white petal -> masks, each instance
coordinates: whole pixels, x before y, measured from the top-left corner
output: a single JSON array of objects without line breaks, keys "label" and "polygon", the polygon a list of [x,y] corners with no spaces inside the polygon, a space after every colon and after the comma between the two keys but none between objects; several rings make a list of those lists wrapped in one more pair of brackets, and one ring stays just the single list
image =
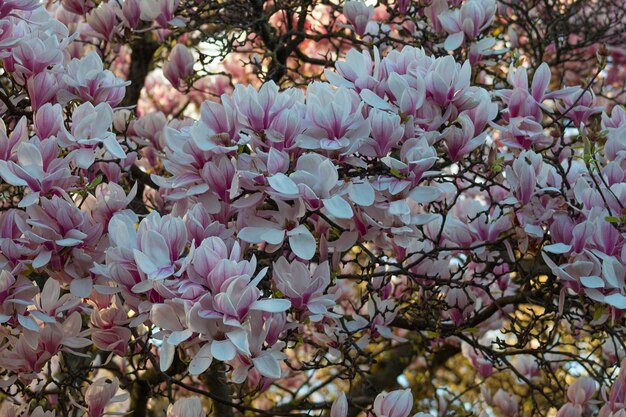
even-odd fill
[{"label": "white petal", "polygon": [[261,235],[261,239],[266,242],[272,244],[278,244],[282,243],[284,239],[285,232],[286,231],[272,228],[265,228]]},{"label": "white petal", "polygon": [[353,213],[352,208],[349,203],[340,196],[336,195],[331,198],[323,200],[324,206],[329,213],[333,216],[340,219],[349,219],[353,217]]},{"label": "white petal", "polygon": [[41,306],[44,311],[48,312],[53,309],[58,301],[60,294],[60,286],[58,282],[54,279],[48,278],[45,283],[43,289],[41,293]]},{"label": "white petal", "polygon": [[449,51],[453,51],[457,49],[457,48],[461,46],[464,40],[464,33],[462,32],[458,32],[451,35],[449,35],[444,43],[444,48]]},{"label": "white petal", "polygon": [[34,144],[27,142],[22,142],[17,149],[16,155],[20,165],[25,168],[34,167],[38,167],[37,171],[43,176],[43,163],[42,156],[38,148]]},{"label": "white petal", "polygon": [[150,290],[154,287],[153,286],[154,281],[149,279],[140,282],[134,285],[131,289],[132,293],[142,293]]},{"label": "white petal", "polygon": [[604,277],[610,285],[614,288],[620,288],[624,286],[624,268],[619,261],[617,261],[615,257],[610,257],[605,259],[602,265],[602,273]]},{"label": "white petal", "polygon": [[435,201],[442,193],[438,188],[430,186],[418,186],[409,192],[409,198],[410,198],[419,203],[429,203]]},{"label": "white petal", "polygon": [[276,191],[286,196],[296,197],[299,196],[299,190],[295,182],[284,174],[279,173],[268,178],[268,182],[271,187]]},{"label": "white petal", "polygon": [[52,253],[52,251],[41,251],[33,261],[32,263],[32,267],[36,269],[44,266],[50,261]]},{"label": "white petal", "polygon": [[116,136],[111,136],[103,141],[105,147],[108,152],[116,158],[121,159],[125,159],[126,155],[123,149],[117,140]]},{"label": "white petal", "polygon": [[167,371],[171,365],[173,361],[176,347],[168,343],[167,339],[164,339],[162,344],[159,350],[159,356],[160,370],[163,372]]},{"label": "white petal", "polygon": [[172,332],[168,338],[168,342],[175,346],[185,341],[191,337],[193,333],[191,330],[187,329],[186,330],[176,331]]},{"label": "white petal", "polygon": [[348,403],[346,398],[345,393],[342,392],[338,398],[333,402],[330,413],[330,417],[347,417],[348,411]]},{"label": "white petal", "polygon": [[580,278],[581,283],[586,287],[589,288],[604,288],[605,284],[604,280],[601,278],[597,276],[585,276]]},{"label": "white petal", "polygon": [[571,249],[571,245],[567,245],[562,243],[554,243],[556,244],[552,244],[544,246],[544,251],[551,253],[559,254],[563,254],[569,252]]},{"label": "white petal", "polygon": [[27,182],[21,178],[17,176],[9,169],[6,161],[0,161],[0,176],[8,183],[15,186],[28,186]]},{"label": "white petal", "polygon": [[373,188],[369,182],[366,181],[361,183],[353,183],[350,185],[349,192],[350,199],[355,203],[361,206],[367,207],[372,205],[375,201],[375,193]]},{"label": "white petal", "polygon": [[370,106],[377,109],[384,110],[393,111],[394,107],[389,103],[376,94],[372,90],[366,89],[361,91],[360,95],[364,102]]},{"label": "white petal", "polygon": [[617,293],[605,297],[605,302],[619,309],[626,309],[626,296],[625,296],[621,294]]},{"label": "white petal", "polygon": [[281,243],[284,239],[284,230],[272,228],[262,227],[245,227],[241,229],[237,235],[238,238],[244,241],[251,243],[257,243],[266,242],[272,244],[277,244]]},{"label": "white petal", "polygon": [[211,348],[211,344],[207,343],[201,348],[191,361],[188,368],[190,375],[198,375],[202,373],[208,369],[212,362],[213,358],[210,352]]},{"label": "white petal", "polygon": [[78,245],[82,243],[82,240],[71,238],[67,238],[63,239],[57,240],[54,242],[60,246],[69,247]]},{"label": "white petal", "polygon": [[169,248],[165,239],[163,236],[154,230],[148,230],[142,237],[142,250],[146,255],[150,257],[151,261],[160,269],[171,265],[170,252]]},{"label": "white petal", "polygon": [[252,354],[250,354],[248,337],[248,333],[243,330],[237,330],[235,331],[227,332],[226,335],[237,349],[248,356]]},{"label": "white petal", "polygon": [[18,315],[18,322],[25,328],[32,331],[39,332],[39,328],[35,321],[32,318],[20,315]]},{"label": "white petal", "polygon": [[258,300],[253,303],[250,308],[252,310],[256,310],[275,313],[282,312],[288,310],[291,306],[291,302],[286,299],[261,299],[263,300]]},{"label": "white petal", "polygon": [[289,237],[289,243],[292,250],[297,256],[303,259],[308,260],[312,259],[316,251],[317,245],[315,238],[304,225],[300,225],[287,233]]},{"label": "white petal", "polygon": [[82,148],[76,150],[72,152],[72,157],[75,162],[80,168],[87,169],[91,167],[95,161],[95,157],[94,150],[90,148]]},{"label": "white petal", "polygon": [[211,344],[211,353],[214,358],[223,361],[228,361],[233,359],[236,355],[236,350],[233,344],[228,340],[221,341],[213,341]]},{"label": "white petal", "polygon": [[28,207],[36,203],[38,203],[40,195],[40,193],[38,192],[32,192],[28,194],[18,203],[18,207],[23,208]]},{"label": "white petal", "polygon": [[168,304],[154,304],[151,309],[150,320],[157,326],[165,330],[178,331],[183,329],[177,314],[173,308]]},{"label": "white petal", "polygon": [[48,323],[56,323],[56,319],[53,318],[46,314],[41,312],[41,311],[34,310],[30,312],[31,316],[43,322]]},{"label": "white petal", "polygon": [[80,279],[74,279],[70,284],[70,292],[74,295],[78,297],[84,298],[88,298],[91,292],[93,283],[91,277]]},{"label": "white petal", "polygon": [[279,362],[269,354],[265,354],[263,355],[252,359],[253,363],[258,372],[262,375],[269,378],[276,379],[280,378],[281,375]]},{"label": "white petal", "polygon": [[138,268],[143,272],[148,275],[154,274],[158,269],[158,268],[147,255],[140,251],[134,248],[133,252],[135,261]]}]

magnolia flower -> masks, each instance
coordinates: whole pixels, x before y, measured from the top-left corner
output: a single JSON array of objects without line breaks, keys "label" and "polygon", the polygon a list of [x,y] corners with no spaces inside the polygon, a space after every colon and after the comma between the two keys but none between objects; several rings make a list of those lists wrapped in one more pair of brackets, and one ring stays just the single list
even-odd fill
[{"label": "magnolia flower", "polygon": [[61,105],[55,104],[45,103],[36,111],[34,122],[34,129],[38,137],[42,140],[50,138],[52,136],[56,136],[61,130],[63,122],[63,109]]},{"label": "magnolia flower", "polygon": [[34,36],[27,36],[19,40],[16,47],[12,49],[11,53],[15,63],[15,70],[14,77],[21,79],[23,84],[26,78],[44,72],[48,67],[63,63],[63,55],[62,51],[70,39],[65,39],[61,44],[55,35],[47,33],[40,33],[40,37]]},{"label": "magnolia flower", "polygon": [[121,159],[125,158],[126,154],[117,140],[116,134],[110,131],[113,120],[113,111],[109,104],[105,103],[101,103],[94,107],[90,102],[86,102],[75,109],[72,115],[72,124],[69,132],[62,124],[62,129],[58,137],[59,145],[70,148],[79,148],[74,154],[75,161],[81,168],[89,168],[93,163],[95,159],[95,148],[98,144],[102,143],[107,151],[114,157]]},{"label": "magnolia flower", "polygon": [[327,80],[332,84],[338,87],[343,86],[355,90],[359,92],[363,89],[368,89],[376,92],[380,84],[378,79],[380,68],[376,64],[380,64],[380,57],[377,47],[374,51],[376,61],[373,61],[369,51],[359,51],[355,49],[351,49],[347,52],[345,60],[336,62],[334,70],[329,69],[325,69],[324,74]]},{"label": "magnolia flower", "polygon": [[[133,288],[134,292],[143,292],[151,288],[154,283],[165,279],[173,275],[180,264],[179,259],[187,244],[187,231],[182,219],[167,215],[162,217],[155,212],[150,216],[146,217],[141,223],[137,235],[137,249],[133,249],[134,258],[139,270],[146,275],[147,279]],[[179,276],[183,270],[178,271]]]},{"label": "magnolia flower", "polygon": [[328,261],[317,266],[313,274],[310,273],[308,268],[302,262],[294,261],[290,264],[283,256],[278,261],[274,263],[274,273],[273,278],[276,285],[283,295],[289,299],[294,307],[303,311],[307,310],[312,316],[310,317],[312,321],[319,321],[335,303],[334,297],[330,295],[324,295],[325,291],[330,284],[329,268]]},{"label": "magnolia flower", "polygon": [[136,29],[140,23],[141,19],[141,11],[140,0],[125,0],[122,5],[121,9],[122,13],[123,23],[127,26],[133,29]]},{"label": "magnolia flower", "polygon": [[[273,245],[281,245],[287,236],[291,250],[299,257],[305,260],[309,260],[314,256],[317,245],[317,241],[309,229],[303,224],[298,224],[297,221],[303,214],[303,206],[300,202],[291,206],[279,200],[275,201],[280,210],[264,213],[273,219],[273,221],[258,217],[251,216],[245,220],[246,227],[241,228],[237,236],[240,239],[247,242],[257,244],[263,242]],[[296,186],[294,193],[299,192]]]},{"label": "magnolia flower", "polygon": [[195,60],[189,48],[188,48],[182,44],[178,43],[173,48],[166,63],[163,68],[163,73],[168,80],[175,88],[179,88],[182,81],[193,75],[193,68]]},{"label": "magnolia flower", "polygon": [[238,242],[235,242],[230,249],[223,240],[217,237],[210,237],[203,240],[201,244],[194,250],[192,261],[187,271],[191,281],[209,289],[214,293],[225,291],[231,280],[242,275],[253,276],[256,266],[256,259],[254,258],[250,261],[242,260],[242,251]]},{"label": "magnolia flower", "polygon": [[16,148],[16,162],[0,160],[0,176],[8,183],[15,186],[22,186],[30,188],[31,192],[24,197],[18,205],[22,207],[27,207],[38,202],[41,196],[56,188],[61,189],[70,189],[76,181],[76,177],[72,176],[69,166],[70,157],[57,158],[59,150],[56,141],[52,138],[40,141],[36,136],[27,141],[21,141]]},{"label": "magnolia flower", "polygon": [[450,34],[445,41],[444,46],[447,50],[454,50],[461,46],[466,39],[473,40],[493,22],[497,8],[497,4],[495,0],[469,0],[462,5],[460,9],[448,10],[441,13],[437,16],[444,30]]},{"label": "magnolia flower", "polygon": [[78,15],[86,15],[90,9],[95,6],[93,0],[61,0],[62,7],[67,10]]},{"label": "magnolia flower", "polygon": [[[557,413],[557,417],[583,417],[583,411],[582,406],[570,403],[566,403],[559,409]],[[612,416],[616,417],[618,414],[612,414]]]},{"label": "magnolia flower", "polygon": [[206,417],[206,413],[204,411],[201,403],[199,397],[191,396],[193,397],[184,398],[180,399],[173,404],[169,404],[167,411],[167,417]]},{"label": "magnolia flower", "polygon": [[161,28],[166,28],[170,25],[179,26],[183,24],[182,19],[176,17],[175,13],[181,0],[139,0],[141,12],[141,19],[147,21],[156,21]]},{"label": "magnolia flower", "polygon": [[532,151],[525,151],[513,162],[512,167],[506,167],[507,180],[511,185],[512,189],[520,202],[523,204],[528,204],[535,191],[537,183],[537,178],[543,164],[541,155],[537,154]]},{"label": "magnolia flower", "polygon": [[351,0],[345,2],[343,6],[343,14],[351,24],[355,32],[359,35],[363,36],[366,32],[367,25],[372,18],[374,13],[374,7],[366,5],[364,2],[357,0]]},{"label": "magnolia flower", "polygon": [[121,402],[126,400],[128,396],[127,392],[116,396],[119,385],[119,380],[115,377],[111,379],[104,377],[92,382],[87,389],[84,396],[87,407],[87,413],[89,417],[100,417],[104,414],[106,406],[111,403]]},{"label": "magnolia flower", "polygon": [[505,417],[514,417],[518,415],[519,409],[519,404],[516,398],[512,395],[508,393],[501,389],[499,389],[493,397],[493,401],[494,405],[498,408]]},{"label": "magnolia flower", "polygon": [[239,135],[235,130],[234,116],[230,113],[228,108],[221,104],[207,101],[201,105],[200,120],[193,125],[190,130],[191,137],[200,151],[209,151],[218,154],[230,153],[237,150],[237,143],[239,139]]},{"label": "magnolia flower", "polygon": [[452,126],[448,128],[443,132],[442,136],[445,142],[446,147],[448,151],[448,155],[452,161],[457,161],[466,156],[479,146],[484,143],[486,136],[486,132],[481,133],[479,136],[474,137],[475,129],[471,119],[467,114],[464,113],[459,116],[458,121],[461,127],[459,128]]},{"label": "magnolia flower", "polygon": [[470,364],[478,373],[481,377],[486,378],[492,375],[493,371],[493,364],[478,350],[466,343],[462,343],[461,348],[463,355],[469,360]]},{"label": "magnolia flower", "polygon": [[98,36],[109,41],[117,34],[116,26],[118,22],[117,17],[118,8],[113,5],[117,4],[112,2],[110,3],[101,3],[98,7],[91,10],[87,17],[87,22],[91,28],[95,31]]},{"label": "magnolia flower", "polygon": [[[95,105],[99,108],[101,103],[108,103],[109,106],[115,106],[121,102],[125,93],[125,86],[129,85],[131,81],[125,81],[115,76],[110,70],[104,70],[102,61],[99,55],[95,52],[91,52],[81,59],[74,59],[68,64],[66,74],[63,79],[69,88],[70,99],[75,97]],[[109,122],[106,117],[103,122]]]},{"label": "magnolia flower", "polygon": [[597,100],[593,91],[588,89],[584,91],[581,87],[577,87],[569,94],[562,97],[563,104],[556,102],[557,109],[572,121],[576,127],[580,127],[582,123],[586,123],[593,114],[602,112],[603,108],[602,106],[596,106]]},{"label": "magnolia flower", "polygon": [[319,149],[329,152],[339,152],[345,155],[353,152],[360,146],[363,139],[369,135],[370,127],[368,122],[362,115],[362,104],[356,93],[343,87],[333,90],[328,84],[312,83],[307,89],[306,103],[307,115],[310,125],[296,140],[297,144],[304,149]]},{"label": "magnolia flower", "polygon": [[111,297],[103,297],[102,304],[91,312],[90,319],[91,328],[90,330],[91,338],[95,346],[104,351],[111,351],[120,355],[124,355],[128,346],[128,342],[131,336],[130,330],[128,327],[130,320],[119,296],[116,295]]},{"label": "magnolia flower", "polygon": [[341,393],[333,403],[331,407],[330,417],[347,417],[348,411],[348,404],[347,399],[345,393],[341,392]]},{"label": "magnolia flower", "polygon": [[410,390],[407,389],[403,390],[398,390],[385,394],[380,394],[374,399],[373,411],[376,417],[408,417],[411,411],[413,404],[413,398]]},{"label": "magnolia flower", "polygon": [[273,119],[303,100],[302,92],[293,88],[281,92],[273,81],[269,81],[261,86],[258,90],[251,86],[245,87],[241,84],[236,85],[233,93],[231,97],[224,95],[223,100],[225,107],[237,113],[237,121],[241,130],[246,131],[252,136],[267,129],[272,125]]},{"label": "magnolia flower", "polygon": [[597,388],[596,383],[592,378],[588,377],[580,377],[569,386],[567,392],[567,397],[570,402],[575,405],[585,405],[593,396],[596,392]]},{"label": "magnolia flower", "polygon": [[57,76],[49,71],[43,71],[27,79],[27,88],[33,110],[37,110],[45,104],[53,101],[60,87]]}]

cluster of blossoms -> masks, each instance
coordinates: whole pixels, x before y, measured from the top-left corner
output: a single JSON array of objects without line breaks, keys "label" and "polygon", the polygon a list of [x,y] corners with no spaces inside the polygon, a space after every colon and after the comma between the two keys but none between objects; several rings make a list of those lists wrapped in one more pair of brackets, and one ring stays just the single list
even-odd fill
[{"label": "cluster of blossoms", "polygon": [[[448,51],[468,49],[467,59],[432,55],[415,46],[350,49],[321,80],[283,90],[272,80],[257,88],[239,84],[215,101],[204,101],[196,119],[155,112],[137,116],[122,106],[130,85],[89,42],[116,43],[130,33],[156,30],[163,39],[190,17],[177,15],[180,0],[101,2],[65,0],[46,9],[38,0],[8,0],[0,5],[0,57],[7,80],[0,85],[0,191],[4,195],[0,220],[0,395],[16,397],[2,404],[0,416],[51,417],[66,401],[77,414],[99,417],[129,398],[128,368],[138,380],[157,374],[154,385],[167,384],[167,417],[205,417],[203,402],[197,396],[173,400],[172,385],[188,389],[220,366],[228,383],[267,393],[278,383],[332,365],[349,376],[372,365],[371,353],[383,346],[396,348],[430,336],[427,350],[447,344],[460,351],[481,378],[488,379],[503,362],[512,376],[526,383],[537,381],[545,370],[532,355],[517,355],[511,364],[502,346],[514,307],[544,295],[560,324],[565,309],[594,308],[593,324],[622,320],[626,304],[626,111],[617,105],[608,113],[588,86],[555,88],[547,63],[534,69],[530,86],[526,66],[509,66],[505,87],[490,92],[472,67],[496,42],[484,36],[496,17],[496,0],[432,1],[423,12]],[[558,417],[580,417],[595,409],[596,381],[584,376],[571,385]],[[177,43],[162,73],[174,88],[193,87],[195,58],[190,48]],[[377,417],[409,417],[414,407],[410,389],[379,394],[365,413]],[[343,5],[346,20],[355,34],[373,39],[386,33],[373,23],[374,8],[351,0]],[[485,392],[480,411],[513,417],[521,413],[516,394]],[[621,417],[625,403],[624,365],[598,413],[602,417]],[[346,417],[355,401],[341,393],[330,407],[330,417]],[[624,356],[619,348],[606,345],[601,353],[615,363]],[[89,384],[65,382],[80,373]],[[566,352],[550,352],[557,367]],[[399,13],[408,13],[408,3],[397,1]],[[567,331],[578,332],[584,325],[570,322]],[[536,341],[514,341],[520,350]],[[222,399],[232,407],[246,411],[240,403]]]}]

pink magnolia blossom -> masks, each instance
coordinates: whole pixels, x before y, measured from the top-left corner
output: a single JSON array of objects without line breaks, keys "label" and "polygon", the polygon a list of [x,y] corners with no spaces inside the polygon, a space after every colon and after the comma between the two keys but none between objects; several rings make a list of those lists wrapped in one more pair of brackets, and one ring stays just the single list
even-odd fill
[{"label": "pink magnolia blossom", "polygon": [[367,25],[372,18],[374,13],[374,8],[365,4],[364,2],[357,0],[351,0],[345,2],[343,6],[343,14],[351,24],[355,32],[359,35],[363,36],[366,32]]},{"label": "pink magnolia blossom", "polygon": [[111,106],[115,106],[120,103],[124,96],[126,85],[131,84],[117,77],[110,70],[104,70],[102,61],[99,55],[95,52],[91,52],[81,59],[74,59],[68,64],[66,74],[64,80],[68,88],[69,99],[77,98],[95,105],[99,108],[101,103],[107,103]]},{"label": "pink magnolia blossom", "polygon": [[76,14],[80,15],[84,15],[92,8],[96,6],[92,0],[62,0],[61,3],[64,8],[69,11]]},{"label": "pink magnolia blossom", "polygon": [[183,398],[168,406],[167,413],[167,417],[206,417],[206,414],[198,397],[192,396],[194,397]]},{"label": "pink magnolia blossom", "polygon": [[586,89],[586,91],[579,87],[575,89],[569,94],[563,97],[563,105],[557,103],[557,107],[561,113],[565,113],[567,117],[571,119],[575,127],[580,127],[582,123],[586,123],[591,116],[602,111],[602,107],[596,105],[597,101],[594,92]]},{"label": "pink magnolia blossom", "polygon": [[507,178],[519,201],[523,204],[528,204],[534,193],[537,182],[537,177],[541,169],[542,164],[542,160],[541,156],[531,151],[525,151],[513,162],[512,167],[507,167]]},{"label": "pink magnolia blossom", "polygon": [[378,417],[408,417],[411,411],[413,404],[413,398],[410,390],[406,389],[407,390],[399,390],[393,391],[387,394],[379,394],[375,399],[373,408],[374,414]]},{"label": "pink magnolia blossom", "polygon": [[112,379],[106,378],[100,378],[94,381],[89,387],[85,393],[85,401],[87,404],[87,413],[89,417],[100,417],[104,415],[106,406],[111,403],[125,401],[128,395],[126,393],[118,395],[116,395],[119,388],[119,382],[117,378],[113,377]]},{"label": "pink magnolia blossom", "polygon": [[347,417],[348,411],[348,404],[347,399],[344,392],[342,392],[333,403],[331,408],[330,415],[332,417]]},{"label": "pink magnolia blossom", "polygon": [[296,261],[290,263],[282,256],[274,265],[274,274],[273,278],[282,294],[290,300],[293,307],[298,309],[303,312],[309,311],[304,316],[310,315],[311,321],[320,321],[327,313],[328,309],[335,305],[335,301],[333,295],[325,295],[324,292],[330,284],[328,261],[317,266],[312,275],[303,263]]},{"label": "pink magnolia blossom", "polygon": [[55,97],[60,88],[57,77],[49,71],[43,71],[27,79],[27,87],[31,101],[31,104],[34,110],[37,110],[44,105],[52,101]]},{"label": "pink magnolia blossom", "polygon": [[73,121],[70,132],[63,126],[58,138],[59,142],[62,146],[70,148],[77,148],[74,154],[76,164],[83,168],[88,168],[95,160],[98,144],[102,143],[111,156],[121,159],[125,158],[126,154],[119,143],[115,134],[110,131],[113,120],[113,112],[108,103],[101,103],[94,107],[89,101],[79,106],[72,114]]},{"label": "pink magnolia blossom", "polygon": [[499,409],[504,416],[509,417],[515,417],[519,412],[519,404],[516,398],[512,395],[508,393],[501,389],[499,389],[493,397],[493,402],[495,406]]},{"label": "pink magnolia blossom", "polygon": [[566,403],[561,407],[557,413],[557,417],[582,417],[583,413],[583,408],[579,405],[574,404],[570,403]]},{"label": "pink magnolia blossom", "polygon": [[117,3],[103,3],[90,11],[87,17],[87,22],[94,31],[101,37],[106,40],[111,40],[117,33],[116,26],[118,22],[117,19],[117,13],[118,9],[113,5]]},{"label": "pink magnolia blossom", "polygon": [[147,21],[155,21],[160,27],[167,28],[169,24],[176,25],[182,24],[182,20],[176,17],[175,13],[181,0],[140,0],[141,19]]},{"label": "pink magnolia blossom", "polygon": [[0,175],[7,183],[17,186],[27,186],[32,192],[18,204],[22,207],[27,207],[37,202],[41,196],[55,189],[68,189],[75,183],[76,177],[72,176],[69,167],[70,158],[66,157],[62,159],[58,158],[58,148],[54,139],[48,139],[41,141],[35,137],[21,143],[16,148],[16,162],[0,160]]},{"label": "pink magnolia blossom", "polygon": [[[311,123],[311,127],[307,128],[296,140],[299,146],[305,149],[321,149],[328,152],[340,152],[348,155],[359,147],[363,138],[369,134],[370,128],[369,124],[361,113],[362,105],[356,94],[342,87],[335,90],[330,89],[327,84],[312,83],[307,90],[307,116]],[[327,106],[323,103],[332,103]]]},{"label": "pink magnolia blossom", "polygon": [[585,405],[593,396],[597,390],[595,381],[589,377],[581,377],[576,380],[568,387],[567,394],[568,399],[572,404],[577,405]]},{"label": "pink magnolia blossom", "polygon": [[497,8],[496,0],[469,0],[462,5],[459,9],[447,10],[438,14],[437,17],[443,28],[449,34],[443,46],[448,50],[454,50],[461,46],[466,39],[473,40],[490,25],[494,19]]},{"label": "pink magnolia blossom", "polygon": [[195,60],[190,50],[182,44],[177,44],[172,50],[169,56],[168,62],[164,65],[163,72],[165,76],[175,88],[179,88],[182,82],[193,74],[193,67]]}]

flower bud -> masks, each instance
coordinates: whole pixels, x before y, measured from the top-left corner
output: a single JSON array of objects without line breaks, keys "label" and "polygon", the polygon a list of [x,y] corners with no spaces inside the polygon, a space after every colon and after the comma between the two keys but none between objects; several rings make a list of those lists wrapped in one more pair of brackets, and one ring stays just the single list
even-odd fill
[{"label": "flower bud", "polygon": [[181,44],[177,44],[173,49],[170,54],[168,62],[164,65],[163,70],[164,75],[176,89],[180,87],[182,81],[193,74],[194,57],[188,48]]}]

